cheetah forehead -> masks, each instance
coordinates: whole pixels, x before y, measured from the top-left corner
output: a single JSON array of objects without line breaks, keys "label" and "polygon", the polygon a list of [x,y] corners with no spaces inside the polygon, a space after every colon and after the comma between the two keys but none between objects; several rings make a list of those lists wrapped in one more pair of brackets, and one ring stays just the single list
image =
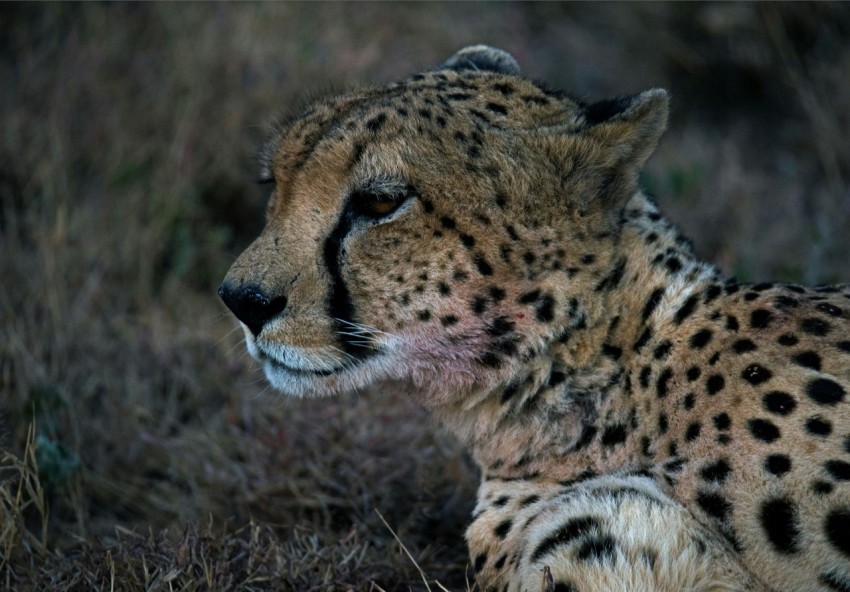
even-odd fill
[{"label": "cheetah forehead", "polygon": [[291,167],[291,161],[309,154],[322,142],[350,140],[360,144],[360,151],[372,139],[385,138],[388,134],[441,135],[455,141],[487,129],[524,130],[556,126],[564,130],[578,129],[600,118],[599,105],[588,105],[573,97],[521,76],[515,61],[509,54],[490,48],[485,49],[497,52],[497,61],[488,69],[487,57],[477,54],[474,47],[462,50],[440,66],[388,85],[363,88],[317,100],[298,116],[278,121],[260,154],[260,179],[271,181],[276,171],[284,172]]}]

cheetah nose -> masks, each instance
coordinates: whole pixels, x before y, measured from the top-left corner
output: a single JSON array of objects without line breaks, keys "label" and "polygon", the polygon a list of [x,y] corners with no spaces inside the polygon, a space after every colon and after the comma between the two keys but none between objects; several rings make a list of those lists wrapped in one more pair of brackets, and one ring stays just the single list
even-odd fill
[{"label": "cheetah nose", "polygon": [[286,307],[287,300],[284,296],[270,298],[257,287],[253,286],[247,286],[233,287],[226,282],[221,284],[218,290],[219,295],[226,305],[240,321],[248,327],[254,336],[258,336],[264,325]]}]

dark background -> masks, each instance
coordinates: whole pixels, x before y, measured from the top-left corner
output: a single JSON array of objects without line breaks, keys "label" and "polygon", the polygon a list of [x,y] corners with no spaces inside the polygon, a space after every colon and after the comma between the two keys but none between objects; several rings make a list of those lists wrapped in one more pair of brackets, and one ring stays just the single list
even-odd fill
[{"label": "dark background", "polygon": [[[233,258],[260,228],[266,194],[255,181],[254,152],[275,116],[299,110],[312,96],[366,82],[388,82],[435,65],[462,46],[483,42],[511,51],[528,75],[590,100],[662,86],[672,91],[672,123],[642,180],[668,214],[694,239],[699,253],[745,281],[772,279],[816,283],[850,279],[850,10],[842,4],[325,4],[5,4],[0,7],[0,519],[0,588],[31,589],[202,590],[206,589],[389,590],[425,589],[416,566],[423,568],[432,588],[467,589],[468,568],[462,533],[473,502],[477,472],[455,443],[411,403],[379,392],[321,401],[286,401],[270,390],[244,350],[236,324],[217,299],[214,290]],[[414,558],[407,558],[375,510],[380,512]]]}]

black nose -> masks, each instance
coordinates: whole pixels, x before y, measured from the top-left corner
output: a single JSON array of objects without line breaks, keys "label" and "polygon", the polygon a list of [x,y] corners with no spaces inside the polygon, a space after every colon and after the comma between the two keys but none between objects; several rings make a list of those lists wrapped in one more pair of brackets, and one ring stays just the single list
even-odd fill
[{"label": "black nose", "polygon": [[244,286],[235,288],[224,282],[219,288],[218,293],[224,302],[237,318],[247,326],[256,337],[266,323],[286,307],[287,301],[285,297],[270,298],[258,288],[253,286]]}]

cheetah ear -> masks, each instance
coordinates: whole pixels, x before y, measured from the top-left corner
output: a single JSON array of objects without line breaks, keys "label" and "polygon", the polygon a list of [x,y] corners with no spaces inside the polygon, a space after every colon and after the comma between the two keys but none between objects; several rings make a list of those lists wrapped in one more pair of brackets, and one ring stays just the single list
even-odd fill
[{"label": "cheetah ear", "polygon": [[458,71],[466,70],[487,71],[517,76],[521,74],[520,68],[513,56],[502,50],[484,45],[476,45],[463,48],[453,55],[441,65],[439,69],[448,69]]},{"label": "cheetah ear", "polygon": [[563,182],[565,193],[575,199],[580,210],[587,210],[597,204],[608,211],[624,204],[637,190],[639,173],[654,150],[666,127],[668,114],[668,93],[662,89],[652,89],[634,96],[600,102],[583,107],[583,125],[577,130],[573,127],[547,134],[546,149],[551,160],[565,172]]}]

